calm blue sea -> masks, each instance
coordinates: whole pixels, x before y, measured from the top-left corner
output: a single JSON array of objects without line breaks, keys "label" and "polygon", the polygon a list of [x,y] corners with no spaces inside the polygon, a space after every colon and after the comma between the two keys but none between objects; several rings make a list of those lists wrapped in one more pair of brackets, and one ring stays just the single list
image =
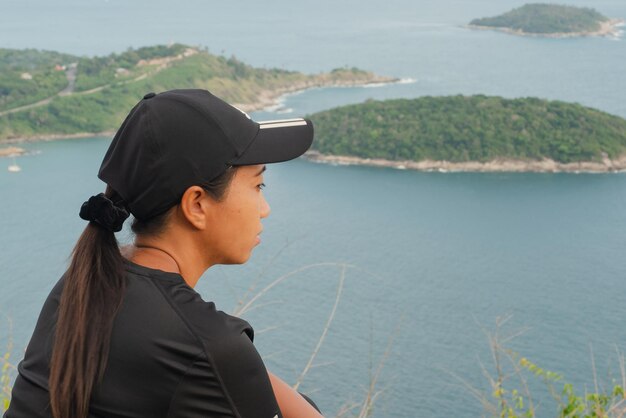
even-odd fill
[{"label": "calm blue sea", "polygon": [[[323,345],[301,388],[319,402],[327,416],[334,416],[343,405],[361,401],[381,359],[386,359],[376,387],[383,391],[376,402],[373,417],[480,417],[483,409],[464,382],[491,396],[482,368],[493,371],[486,331],[493,331],[497,317],[511,316],[501,331],[507,335],[527,330],[510,343],[512,348],[547,369],[560,372],[581,391],[593,389],[594,363],[599,382],[608,385],[619,373],[617,352],[626,348],[626,174],[519,174],[423,173],[366,167],[330,166],[299,160],[269,167],[266,193],[273,210],[264,227],[263,240],[248,265],[211,268],[196,288],[225,311],[233,311],[239,300],[285,275],[293,273],[264,296],[244,315],[257,330],[257,345],[270,368],[290,382],[295,382],[314,348],[333,307],[344,264],[348,266],[336,315]],[[533,96],[579,102],[626,118],[626,37],[583,39],[535,39],[462,28],[472,18],[498,14],[525,2],[508,0],[452,0],[328,1],[219,2],[200,0],[107,0],[1,0],[0,5],[0,47],[50,49],[85,55],[100,55],[133,47],[173,41],[208,46],[212,52],[233,55],[254,65],[316,72],[348,65],[406,79],[408,83],[377,87],[318,89],[286,97],[278,109],[253,115],[259,118],[302,115],[343,104],[386,98],[478,93],[515,97]],[[77,216],[81,202],[105,187],[95,176],[110,137],[24,144],[32,153],[17,160],[23,171],[13,175],[5,169],[12,161],[0,158],[0,348],[12,333],[15,361],[26,345],[44,298],[66,266],[67,256],[85,224]],[[568,4],[591,6],[611,17],[626,17],[626,2],[614,0],[569,0]],[[553,406],[541,395],[540,417],[553,417]],[[123,230],[119,240],[129,241],[129,234]]]}]

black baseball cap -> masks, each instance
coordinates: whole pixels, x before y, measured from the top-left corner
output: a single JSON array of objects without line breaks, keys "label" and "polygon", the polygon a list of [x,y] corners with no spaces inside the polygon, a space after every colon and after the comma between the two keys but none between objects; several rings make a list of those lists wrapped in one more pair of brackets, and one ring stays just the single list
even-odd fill
[{"label": "black baseball cap", "polygon": [[131,110],[114,137],[97,175],[122,197],[128,210],[139,220],[147,220],[176,204],[189,186],[207,184],[226,171],[227,167],[281,162],[293,159],[303,154],[311,145],[313,138],[313,126],[310,120],[300,118],[259,122],[252,121],[248,115],[205,90],[195,89],[170,90],[159,94],[149,93]]}]

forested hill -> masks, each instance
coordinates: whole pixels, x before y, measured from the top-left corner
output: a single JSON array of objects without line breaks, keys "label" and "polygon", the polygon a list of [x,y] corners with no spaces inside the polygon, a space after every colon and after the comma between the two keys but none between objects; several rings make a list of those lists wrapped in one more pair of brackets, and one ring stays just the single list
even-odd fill
[{"label": "forested hill", "polygon": [[498,16],[471,20],[470,25],[484,27],[503,28],[530,34],[556,34],[579,33],[590,33],[600,30],[601,24],[609,19],[593,9],[551,4],[528,4]]},{"label": "forested hill", "polygon": [[204,49],[175,44],[168,46],[150,46],[101,57],[81,57],[49,51],[0,49],[0,142],[4,139],[110,131],[117,128],[131,107],[147,92],[156,92],[177,88],[204,88],[247,111],[258,109],[272,105],[281,94],[312,87],[363,84],[394,80],[354,68],[339,68],[326,73],[309,74],[273,68],[255,68],[235,58],[215,55]]},{"label": "forested hill", "polygon": [[362,104],[345,106],[311,115],[316,131],[315,151],[326,154],[385,159],[399,161],[417,161],[430,160],[459,162],[476,161],[483,162],[501,158],[525,160],[539,160],[546,158],[563,163],[601,160],[604,155],[613,158],[626,154],[626,120],[603,112],[575,104],[531,98],[515,99],[478,95],[472,96],[426,97],[410,100],[369,101]]}]

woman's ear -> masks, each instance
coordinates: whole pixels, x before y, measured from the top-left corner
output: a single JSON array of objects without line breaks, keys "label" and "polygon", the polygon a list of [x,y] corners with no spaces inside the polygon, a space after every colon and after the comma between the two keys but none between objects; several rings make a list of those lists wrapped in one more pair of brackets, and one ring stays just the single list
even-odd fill
[{"label": "woman's ear", "polygon": [[212,207],[215,203],[206,192],[206,191],[199,186],[190,186],[184,193],[181,199],[180,206],[180,210],[183,216],[189,223],[194,228],[201,230],[206,229],[209,223],[209,218]]}]

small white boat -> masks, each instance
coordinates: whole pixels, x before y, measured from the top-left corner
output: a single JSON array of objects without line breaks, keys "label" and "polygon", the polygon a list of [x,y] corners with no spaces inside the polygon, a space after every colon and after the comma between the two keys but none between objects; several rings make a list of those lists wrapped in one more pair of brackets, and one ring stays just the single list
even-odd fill
[{"label": "small white boat", "polygon": [[11,172],[19,172],[21,171],[21,167],[16,163],[15,158],[13,158],[13,164],[8,166],[8,171]]}]

